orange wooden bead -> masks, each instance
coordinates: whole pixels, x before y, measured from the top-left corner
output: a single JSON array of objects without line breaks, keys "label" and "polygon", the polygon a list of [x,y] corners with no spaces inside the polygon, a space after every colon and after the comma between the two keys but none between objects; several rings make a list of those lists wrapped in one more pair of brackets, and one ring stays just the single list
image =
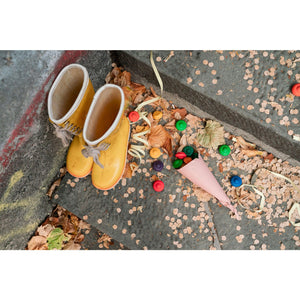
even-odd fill
[{"label": "orange wooden bead", "polygon": [[186,164],[192,161],[192,158],[190,157],[185,157],[183,160],[185,164]]}]

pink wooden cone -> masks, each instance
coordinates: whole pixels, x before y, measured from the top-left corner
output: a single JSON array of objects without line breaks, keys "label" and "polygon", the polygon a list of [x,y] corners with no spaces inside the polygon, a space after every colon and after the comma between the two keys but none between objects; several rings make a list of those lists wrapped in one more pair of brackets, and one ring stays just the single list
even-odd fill
[{"label": "pink wooden cone", "polygon": [[189,163],[183,167],[177,170],[196,185],[200,187],[209,193],[217,198],[224,206],[228,208],[232,211],[237,215],[237,211],[235,207],[231,204],[230,200],[227,196],[222,188],[206,164],[203,160],[199,154],[199,158],[194,159]]}]

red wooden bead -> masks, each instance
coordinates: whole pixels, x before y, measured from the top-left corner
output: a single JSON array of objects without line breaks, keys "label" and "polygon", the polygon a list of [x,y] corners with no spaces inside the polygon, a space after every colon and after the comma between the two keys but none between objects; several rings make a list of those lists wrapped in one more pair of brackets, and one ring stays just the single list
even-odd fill
[{"label": "red wooden bead", "polygon": [[164,183],[160,180],[156,180],[153,184],[153,189],[158,192],[159,192],[163,191],[164,187]]},{"label": "red wooden bead", "polygon": [[187,155],[183,152],[179,152],[175,154],[175,157],[179,159],[184,159]]},{"label": "red wooden bead", "polygon": [[128,117],[131,122],[136,122],[138,121],[140,117],[138,112],[137,111],[133,111],[129,113]]}]

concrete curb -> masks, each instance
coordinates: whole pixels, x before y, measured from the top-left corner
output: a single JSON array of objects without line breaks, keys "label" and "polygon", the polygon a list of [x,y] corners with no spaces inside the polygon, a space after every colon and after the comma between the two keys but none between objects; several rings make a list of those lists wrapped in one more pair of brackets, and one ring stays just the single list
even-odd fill
[{"label": "concrete curb", "polygon": [[[230,125],[246,132],[257,139],[281,152],[286,156],[300,162],[300,144],[291,138],[283,135],[275,129],[268,128],[261,123],[245,114],[241,114],[241,112],[236,109],[223,105],[218,99],[209,97],[199,92],[196,88],[192,88],[178,80],[178,74],[174,75],[171,73],[166,73],[166,69],[161,68],[159,71],[164,84],[164,90],[177,95],[182,98],[186,99],[193,105],[217,119]],[[150,51],[143,51],[146,53],[137,54],[137,51],[112,51],[112,60],[126,69],[144,78],[148,81],[157,85],[157,81],[148,58]],[[174,69],[174,73],[179,72]]]}]

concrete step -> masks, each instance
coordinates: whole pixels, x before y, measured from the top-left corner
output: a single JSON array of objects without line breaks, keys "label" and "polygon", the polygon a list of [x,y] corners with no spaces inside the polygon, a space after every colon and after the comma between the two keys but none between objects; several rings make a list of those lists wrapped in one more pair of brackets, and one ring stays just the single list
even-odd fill
[{"label": "concrete step", "polygon": [[[284,160],[288,160],[299,165],[300,161],[300,143],[292,138],[293,134],[300,134],[298,119],[300,108],[299,97],[294,97],[291,93],[291,86],[300,81],[299,64],[300,51],[290,51],[282,50],[280,51],[172,51],[153,51],[153,56],[164,85],[164,90],[177,95],[221,122],[242,130],[255,138],[257,143],[271,152],[275,149],[280,152],[276,154]],[[142,77],[153,84],[158,84],[150,62],[150,51],[113,51],[112,56],[114,61],[123,66],[129,71]]]},{"label": "concrete step", "polygon": [[[24,88],[15,103],[22,103],[25,112],[3,131],[4,145],[1,150],[0,191],[0,249],[23,249],[37,227],[57,203],[81,218],[85,217],[90,224],[98,230],[107,234],[130,249],[248,249],[253,241],[249,232],[268,233],[268,238],[272,249],[279,249],[283,241],[288,249],[298,248],[293,239],[296,230],[291,226],[285,229],[285,235],[278,231],[272,234],[273,228],[266,220],[261,224],[245,218],[238,222],[242,229],[238,230],[236,220],[231,218],[226,207],[219,207],[217,201],[202,202],[195,196],[185,197],[192,187],[191,183],[169,168],[164,171],[166,190],[159,196],[152,190],[150,177],[154,175],[148,155],[145,161],[145,165],[132,179],[121,182],[112,190],[105,192],[96,190],[91,184],[90,176],[75,182],[71,175],[66,175],[50,201],[46,194],[53,181],[59,176],[59,169],[64,166],[67,149],[62,147],[61,142],[53,135],[53,128],[48,119],[46,103],[47,94],[54,79],[63,66],[76,61],[87,67],[95,90],[103,85],[107,74],[111,69],[111,62],[119,62],[126,66],[130,58],[129,71],[140,69],[133,72],[133,81],[145,84],[147,88],[156,80],[148,63],[148,51],[141,51],[144,62],[133,57],[133,53],[100,51],[70,52],[56,53],[45,53],[43,57],[55,57],[54,62],[45,69],[40,69],[41,78],[47,78],[34,88],[24,80]],[[218,106],[216,100],[200,94],[176,78],[165,75],[162,66],[157,64],[165,85],[165,98],[203,118],[216,116],[207,101],[211,101],[213,108]],[[217,111],[217,119],[221,121],[224,115],[229,117],[222,123],[230,133],[243,133],[263,148],[278,157],[285,158],[292,162],[298,163],[298,156],[289,154],[280,147],[274,149],[274,144],[267,144],[255,135],[257,127],[250,133],[243,129],[245,124],[241,121],[241,128],[234,126],[242,113],[239,108],[235,112],[226,108]],[[219,172],[216,158],[207,161],[221,184],[230,175]],[[7,86],[15,87],[12,83],[17,70],[22,70],[14,66]],[[1,87],[1,99],[10,99],[12,89],[7,89],[7,95]],[[243,234],[248,242],[241,244],[234,238],[239,234]],[[168,93],[178,85],[187,96],[180,97],[180,89],[175,93]],[[286,147],[292,146],[294,151],[299,150],[293,141],[288,141]],[[172,218],[181,220],[181,225],[176,229]],[[221,241],[218,231],[227,236],[227,240]],[[272,130],[264,126],[261,135],[268,135],[265,131]],[[170,165],[170,159],[163,157],[165,165]],[[182,52],[188,61],[190,52]],[[253,104],[247,97],[244,102],[245,107],[247,103]],[[18,109],[18,105],[14,105],[11,114]],[[276,137],[283,134],[279,128]],[[241,118],[249,123],[251,118]],[[10,108],[9,100],[4,106]],[[233,125],[230,119],[235,116]],[[173,61],[173,56],[166,64]],[[202,220],[197,219],[200,213]],[[261,241],[256,247],[261,247]],[[26,53],[24,60],[29,57]],[[200,102],[202,110],[198,107]]]},{"label": "concrete step", "polygon": [[[152,176],[158,174],[151,167],[152,158],[147,154],[143,163],[136,174],[130,179],[123,179],[112,189],[108,191],[99,191],[93,187],[90,175],[82,179],[76,179],[68,174],[63,179],[54,196],[57,202],[81,218],[85,217],[87,221],[99,230],[109,235],[127,247],[134,250],[144,249],[155,250],[196,249],[200,250],[219,249],[247,249],[280,249],[284,247],[288,249],[298,249],[299,246],[295,239],[300,234],[294,227],[289,225],[287,215],[271,219],[264,213],[261,219],[250,219],[240,206],[237,210],[243,214],[239,221],[231,217],[228,209],[220,205],[216,199],[212,199],[208,202],[202,201],[201,196],[193,195],[193,186],[191,182],[179,174],[171,165],[171,159],[165,155],[161,158],[165,167],[161,173],[165,186],[164,192],[157,193],[152,188]],[[257,160],[246,160],[244,166],[230,168],[226,171],[220,172],[220,164],[230,164],[230,159],[223,158],[214,151],[204,159],[221,185],[234,198],[228,184],[230,176],[237,173],[241,176],[250,176],[248,171],[256,168],[260,165],[269,168],[278,164],[278,168],[285,166],[294,174],[299,174],[300,169],[277,158],[270,163]],[[288,208],[288,204],[293,199],[285,195],[286,199],[279,205],[284,212]],[[165,98],[175,100],[179,103],[186,101],[173,94],[166,92]],[[190,112],[203,118],[202,112],[190,105]],[[144,79],[147,88],[152,85]],[[226,139],[228,145],[232,144],[232,140]],[[133,74],[133,78],[139,78],[137,75]],[[275,210],[274,203],[271,210]]]}]

